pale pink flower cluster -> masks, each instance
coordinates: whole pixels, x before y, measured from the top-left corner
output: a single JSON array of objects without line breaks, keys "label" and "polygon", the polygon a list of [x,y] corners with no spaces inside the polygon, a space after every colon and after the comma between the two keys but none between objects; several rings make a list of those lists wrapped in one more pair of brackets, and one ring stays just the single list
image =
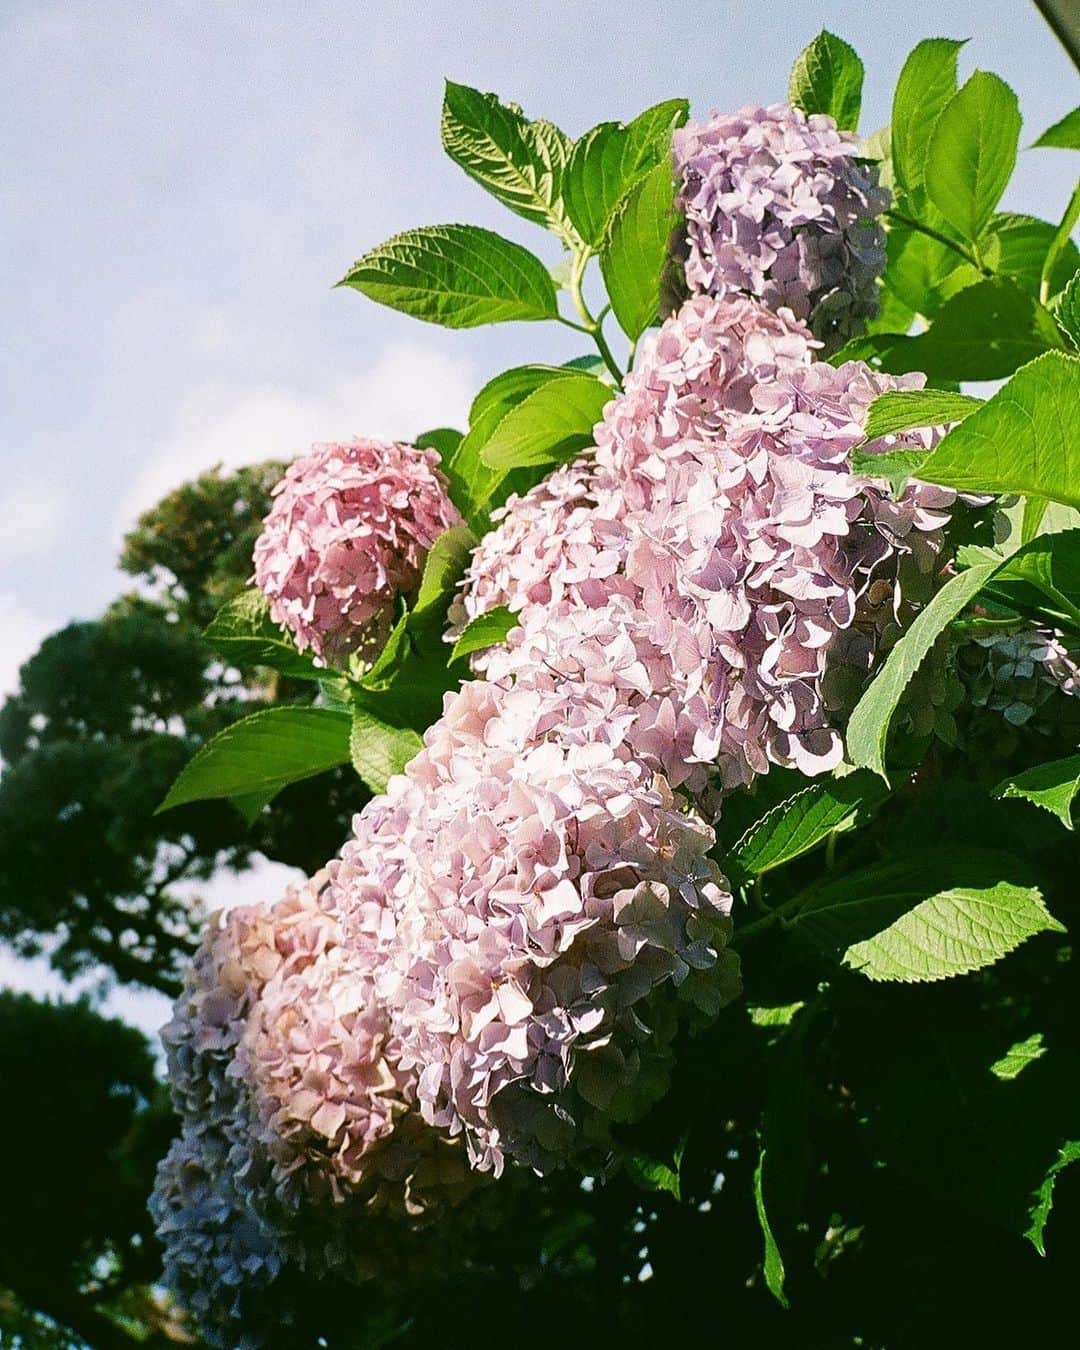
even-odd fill
[{"label": "pale pink flower cluster", "polygon": [[706,123],[691,122],[675,132],[673,146],[680,201],[685,217],[685,275],[690,291],[719,297],[743,294],[759,297],[772,309],[788,308],[831,346],[840,344],[877,311],[876,280],[885,266],[884,235],[878,219],[889,203],[889,193],[879,186],[877,167],[860,160],[858,137],[838,130],[834,118],[779,104],[768,107],[750,105],[735,114],[713,115]]},{"label": "pale pink flower cluster", "polygon": [[711,1014],[738,990],[735,959],[726,951],[731,898],[709,852],[714,833],[675,799],[665,780],[621,752],[617,735],[579,683],[551,690],[473,681],[447,699],[443,717],[427,733],[424,750],[356,820],[356,838],[346,851],[365,859],[369,881],[380,876],[397,917],[391,952],[377,979],[400,1041],[401,1065],[417,1072],[420,1108],[427,1122],[464,1136],[475,1168],[501,1170],[505,1157],[545,1170],[582,1146],[601,1120],[631,1117],[654,1094],[673,1019],[656,993],[669,983],[687,1005]]},{"label": "pale pink flower cluster", "polygon": [[[888,389],[919,387],[921,376],[883,376],[855,361],[838,368],[812,361],[808,333],[789,315],[775,315],[752,301],[691,300],[645,344],[638,364],[597,428],[595,461],[558,470],[532,492],[509,501],[496,528],[477,548],[452,617],[459,625],[496,604],[507,604],[520,618],[505,650],[483,653],[478,664],[491,677],[551,689],[575,681],[622,731],[624,749],[699,795],[707,790],[714,766],[724,789],[746,784],[774,763],[816,773],[833,768],[843,747],[821,693],[830,644],[854,622],[860,600],[900,553],[932,564],[953,492],[912,483],[897,502],[877,483],[851,474],[851,460],[870,401]],[[934,432],[904,438],[928,446]]]},{"label": "pale pink flower cluster", "polygon": [[321,662],[340,667],[353,652],[366,662],[379,653],[396,618],[399,598],[410,599],[417,589],[428,550],[439,535],[462,519],[449,497],[437,452],[367,438],[345,443],[320,444],[292,464],[274,490],[275,500],[254,549],[255,582],[269,600],[272,619],[292,632],[299,650],[310,648]]}]

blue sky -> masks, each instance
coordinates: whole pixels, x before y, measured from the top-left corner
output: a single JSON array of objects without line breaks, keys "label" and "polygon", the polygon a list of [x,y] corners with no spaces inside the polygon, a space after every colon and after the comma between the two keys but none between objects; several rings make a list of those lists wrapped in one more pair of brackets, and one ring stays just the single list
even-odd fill
[{"label": "blue sky", "polygon": [[[498,229],[557,261],[555,240],[505,212],[440,153],[438,127],[443,75],[499,93],[576,135],[600,120],[629,117],[659,99],[687,95],[696,113],[783,98],[792,59],[823,25],[852,42],[868,66],[862,129],[868,134],[887,120],[892,87],[907,51],[922,36],[969,37],[960,68],[994,69],[1020,96],[1026,144],[1076,103],[1076,73],[1033,7],[1010,0],[798,4],[788,11],[760,0],[716,0],[706,5],[589,2],[345,3],[220,0],[7,0],[0,12],[0,122],[6,133],[0,251],[5,334],[1,372],[0,690],[44,634],[71,618],[94,614],[121,589],[114,562],[125,525],[165,490],[219,460],[234,464],[301,451],[312,441],[364,433],[408,438],[435,424],[462,422],[472,393],[490,374],[521,360],[574,356],[574,335],[553,325],[516,325],[454,334],[398,316],[331,285],[365,249],[409,225],[466,220]],[[1025,151],[1005,206],[1059,216],[1071,188],[1073,157],[1060,150]]]}]

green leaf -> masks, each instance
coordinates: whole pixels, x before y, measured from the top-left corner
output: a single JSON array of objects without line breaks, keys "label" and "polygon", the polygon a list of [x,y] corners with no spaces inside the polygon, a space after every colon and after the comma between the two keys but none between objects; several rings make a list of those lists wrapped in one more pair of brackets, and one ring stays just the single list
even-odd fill
[{"label": "green leaf", "polygon": [[797,1001],[789,1004],[779,1005],[748,1005],[747,1011],[754,1026],[769,1028],[786,1028],[791,1024],[797,1014],[806,1006],[805,1001]]},{"label": "green leaf", "polygon": [[204,631],[204,640],[228,661],[238,666],[264,665],[292,678],[318,681],[326,677],[326,669],[316,666],[311,656],[298,652],[292,643],[270,617],[268,600],[259,590],[251,588],[240,593],[221,608]]},{"label": "green leaf", "polygon": [[372,792],[378,794],[384,792],[389,779],[402,771],[423,746],[422,737],[412,728],[393,726],[380,720],[365,707],[357,706],[353,711],[349,742],[350,757],[358,775]]},{"label": "green leaf", "polygon": [[846,739],[849,757],[856,766],[871,769],[887,781],[884,755],[889,726],[902,693],[944,629],[970,602],[996,570],[996,563],[980,563],[951,578],[936,594],[892,648],[880,672],[863,694],[849,720]]},{"label": "green leaf", "polygon": [[874,981],[923,982],[948,978],[992,965],[1037,932],[1065,930],[1047,911],[1038,888],[1006,877],[1018,864],[993,853],[951,851],[948,856],[883,863],[863,868],[816,888],[797,913],[793,924],[819,946],[840,955],[846,965]]},{"label": "green leaf", "polygon": [[369,252],[357,261],[338,285],[350,286],[378,302],[422,320],[455,329],[513,320],[540,320],[558,317],[555,286],[543,263],[529,251],[491,231],[474,226],[452,224],[405,231]]},{"label": "green leaf", "polygon": [[908,56],[900,75],[894,96],[891,123],[893,171],[896,183],[903,190],[910,191],[922,184],[927,148],[935,122],[956,91],[957,54],[964,41],[932,37],[920,42]]},{"label": "green leaf", "polygon": [[1007,778],[994,789],[994,795],[1003,798],[1022,798],[1052,813],[1069,829],[1073,829],[1072,804],[1080,788],[1080,754],[1043,764]]},{"label": "green leaf", "polygon": [[[980,242],[980,251],[987,266],[997,273],[1010,277],[1024,290],[1035,297],[1039,296],[1044,262],[1056,239],[1057,226],[1024,213],[997,213],[990,222]],[[1080,252],[1071,238],[1067,238],[1049,278],[1048,296],[1058,295],[1080,265]]]},{"label": "green leaf", "polygon": [[220,797],[241,798],[274,792],[288,784],[349,762],[349,716],[342,712],[316,707],[282,706],[261,710],[227,727],[198,751],[177,777],[158,812],[194,801]]},{"label": "green leaf", "polygon": [[982,400],[946,390],[924,389],[892,392],[878,396],[871,404],[867,413],[864,431],[867,442],[889,435],[917,428],[927,428],[960,421],[983,404]]},{"label": "green leaf", "polygon": [[752,825],[725,859],[725,865],[745,876],[758,876],[800,857],[822,843],[835,831],[848,828],[860,810],[870,809],[885,797],[886,789],[874,774],[862,771],[839,778],[816,781],[774,807]]},{"label": "green leaf", "polygon": [[1021,613],[1032,612],[1058,626],[1080,633],[1080,528],[1057,532],[1047,531],[1030,540],[1008,556],[987,586],[987,594]]},{"label": "green leaf", "polygon": [[276,786],[258,792],[230,797],[230,801],[240,813],[248,825],[252,825],[280,789]]},{"label": "green leaf", "polygon": [[1040,284],[1040,297],[1045,303],[1053,293],[1054,279],[1059,267],[1061,258],[1069,256],[1070,247],[1075,248],[1071,239],[1072,232],[1080,218],[1080,183],[1078,183],[1072,195],[1044,260]]},{"label": "green leaf", "polygon": [[1080,149],[1080,107],[1077,107],[1045,131],[1033,144],[1033,148],[1051,147],[1075,149]]},{"label": "green leaf", "polygon": [[675,193],[671,167],[666,159],[637,182],[622,201],[612,218],[600,258],[600,266],[614,314],[625,334],[633,341],[659,318],[661,277],[668,258],[669,242],[677,218],[673,206]]},{"label": "green leaf", "polygon": [[925,161],[925,182],[928,196],[950,224],[968,241],[976,241],[988,222],[1010,178],[1015,165],[1021,122],[1016,94],[997,76],[977,70],[941,111],[931,133]]},{"label": "green leaf", "polygon": [[446,80],[441,125],[442,144],[449,157],[496,199],[520,216],[553,230],[572,245],[576,237],[562,202],[563,177],[571,146],[569,139],[549,121],[528,121],[517,107],[501,103],[497,96]]},{"label": "green leaf", "polygon": [[593,429],[613,393],[611,387],[595,377],[579,371],[562,370],[559,377],[545,381],[508,410],[497,423],[480,452],[480,458],[488,468],[503,472],[524,466],[541,465],[563,462],[593,442]]},{"label": "green leaf", "polygon": [[854,452],[852,459],[852,472],[866,476],[888,480],[893,496],[899,496],[910,478],[918,475],[919,468],[930,452],[915,450],[898,450],[879,452]]},{"label": "green leaf", "polygon": [[854,130],[858,123],[864,74],[863,64],[853,48],[827,30],[823,30],[798,57],[793,67],[789,83],[789,101],[807,114],[822,113],[831,115],[841,130]]},{"label": "green leaf", "polygon": [[[886,282],[890,290],[914,313],[932,319],[943,306],[960,279],[971,285],[982,278],[952,248],[920,231],[894,221],[888,221]],[[936,229],[947,228],[934,208],[926,201],[920,188],[912,198],[901,203],[905,214]],[[893,332],[905,333],[909,325],[905,324]]]},{"label": "green leaf", "polygon": [[455,644],[451,656],[451,662],[477,651],[502,643],[510,632],[519,624],[519,618],[506,605],[499,605],[473,618],[466,626]]},{"label": "green leaf", "polygon": [[1075,452],[1075,428],[1080,425],[1080,359],[1050,351],[1025,366],[981,408],[948,434],[920,467],[920,478],[971,492],[1017,493],[1042,497],[1080,508],[1080,457]]},{"label": "green leaf", "polygon": [[755,1207],[764,1242],[764,1275],[767,1288],[784,1308],[789,1308],[789,1302],[784,1291],[785,1269],[782,1255],[771,1226],[765,1203],[765,1167],[767,1151],[762,1144],[753,1179]]},{"label": "green leaf", "polygon": [[678,1169],[641,1153],[631,1153],[624,1156],[624,1165],[628,1175],[638,1185],[647,1190],[665,1192],[673,1196],[676,1201],[681,1201],[681,1182]]},{"label": "green leaf", "polygon": [[1058,302],[1055,313],[1058,324],[1067,335],[1076,349],[1080,350],[1080,270],[1073,275],[1064,289]]},{"label": "green leaf", "polygon": [[457,525],[443,532],[435,541],[428,553],[414,607],[414,612],[419,613],[448,599],[456,587],[466,567],[471,550],[476,546],[476,539],[466,525]]},{"label": "green leaf", "polygon": [[1061,1171],[1070,1164],[1080,1160],[1080,1139],[1067,1141],[1061,1148],[1057,1159],[1048,1172],[1035,1193],[1034,1202],[1029,1212],[1030,1224],[1024,1235],[1030,1240],[1040,1255],[1045,1256],[1045,1229],[1052,1207],[1056,1180]]},{"label": "green leaf", "polygon": [[866,339],[868,353],[877,355],[882,369],[895,374],[921,370],[934,382],[1003,379],[1027,362],[1062,343],[1056,325],[1050,313],[1008,277],[988,279],[958,291],[943,307],[927,332],[914,337],[879,335]]},{"label": "green leaf", "polygon": [[670,161],[672,132],[685,122],[688,112],[686,100],[668,100],[645,111],[627,125],[614,122],[603,123],[589,131],[574,145],[564,180],[566,208],[581,238],[590,246],[599,247],[603,242],[611,216],[620,201],[639,179],[656,166]]},{"label": "green leaf", "polygon": [[1022,1072],[1046,1053],[1047,1048],[1043,1044],[1043,1034],[1037,1032],[1023,1040],[1012,1045],[1001,1058],[990,1065],[990,1072],[1001,1081],[1012,1081]]}]

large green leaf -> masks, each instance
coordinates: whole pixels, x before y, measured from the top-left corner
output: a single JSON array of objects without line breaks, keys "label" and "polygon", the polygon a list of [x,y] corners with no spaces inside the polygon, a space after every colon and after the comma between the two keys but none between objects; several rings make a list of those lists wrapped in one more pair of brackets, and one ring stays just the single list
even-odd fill
[{"label": "large green leaf", "polygon": [[359,776],[371,791],[377,794],[384,792],[389,779],[402,771],[408,762],[419,752],[423,744],[421,736],[411,728],[394,726],[382,721],[364,707],[356,707],[353,713],[349,742],[351,760]]},{"label": "large green leaf", "polygon": [[656,165],[670,161],[672,131],[686,120],[688,109],[686,100],[668,100],[645,111],[627,125],[608,121],[590,130],[574,145],[564,180],[566,208],[579,234],[586,243],[594,247],[602,245],[613,211],[632,186]]},{"label": "large green leaf", "polygon": [[1047,352],[1025,366],[981,408],[948,434],[919,469],[920,477],[966,491],[1012,493],[1039,496],[1080,508],[1080,455],[1076,454],[1075,435],[1080,422],[1080,360],[1060,352]]},{"label": "large green leaf", "polygon": [[937,118],[956,92],[957,54],[964,41],[932,37],[920,42],[909,55],[902,69],[894,95],[891,123],[892,157],[895,182],[902,190],[909,191],[921,185],[930,136]]},{"label": "large green leaf", "polygon": [[446,80],[441,127],[443,148],[464,171],[508,208],[527,219],[552,229],[569,242],[573,242],[574,232],[562,203],[562,181],[571,146],[569,139],[549,121],[528,121],[517,107],[502,103],[497,96]]},{"label": "large green leaf", "polygon": [[673,204],[675,193],[670,164],[664,161],[651,170],[632,187],[613,215],[600,257],[601,270],[614,313],[625,334],[632,340],[658,321],[662,273],[668,258],[669,242],[676,220]]},{"label": "large green leaf", "polygon": [[252,588],[240,593],[221,608],[204,631],[204,639],[228,661],[238,666],[264,665],[290,677],[317,681],[326,678],[326,670],[315,665],[311,656],[298,651],[282,630],[270,618],[268,600],[259,590]]},{"label": "large green leaf", "polygon": [[[1058,226],[1023,213],[997,213],[991,220],[980,242],[980,250],[986,265],[995,272],[1009,277],[1024,290],[1037,298],[1040,293],[1044,263],[1055,241]],[[1056,262],[1049,277],[1048,296],[1054,296],[1062,290],[1080,265],[1080,251],[1070,237],[1058,252]],[[973,268],[969,270],[972,282],[979,279]]]},{"label": "large green leaf", "polygon": [[1037,932],[1065,930],[1046,909],[1039,890],[1028,882],[1016,861],[992,852],[953,850],[947,855],[874,864],[817,887],[797,913],[793,924],[817,945],[840,956],[844,963],[874,981],[934,982],[992,965]]},{"label": "large green leaf", "polygon": [[1067,335],[1075,349],[1080,350],[1080,271],[1077,271],[1072,277],[1063,290],[1055,312],[1058,324]]},{"label": "large green leaf", "polygon": [[1033,143],[1034,147],[1050,147],[1080,149],[1080,106],[1071,111],[1050,127]]},{"label": "large green leaf", "polygon": [[[893,220],[888,223],[886,280],[888,287],[913,313],[933,318],[943,306],[957,283],[957,276],[964,278],[971,268],[954,249],[918,230]],[[905,215],[936,228],[944,228],[944,222],[926,199],[921,189],[917,189],[912,198],[899,204]],[[904,324],[892,332],[905,333],[909,325]]]},{"label": "large green leaf", "polygon": [[1041,532],[1010,554],[998,569],[987,588],[987,595],[1024,614],[1032,613],[1056,626],[1080,635],[1080,529]]},{"label": "large green leaf", "polygon": [[800,54],[793,67],[789,83],[789,101],[808,114],[821,113],[831,115],[841,130],[853,130],[858,126],[864,71],[863,63],[850,45],[824,29]]},{"label": "large green leaf", "polygon": [[491,432],[480,453],[482,462],[490,468],[502,472],[521,467],[563,462],[593,442],[593,429],[613,394],[611,387],[595,377],[580,371],[564,370],[560,376],[542,383],[505,413]]},{"label": "large green leaf", "polygon": [[182,770],[158,810],[162,811],[193,801],[223,797],[242,798],[264,793],[264,802],[274,792],[288,784],[349,762],[349,714],[327,708],[280,706],[257,712],[232,724],[203,746]]},{"label": "large green leaf", "polygon": [[952,578],[940,589],[891,650],[882,669],[863,694],[849,720],[846,736],[848,753],[855,766],[869,768],[886,780],[885,750],[889,726],[903,691],[945,628],[970,602],[996,570],[996,562],[979,563]]},{"label": "large green leaf", "polygon": [[869,442],[884,436],[917,428],[927,428],[961,421],[982,404],[980,399],[947,390],[925,389],[896,391],[881,395],[872,402],[868,410],[865,425],[865,440]]},{"label": "large green leaf", "polygon": [[544,264],[529,251],[491,231],[474,226],[453,224],[410,230],[397,235],[360,258],[339,284],[358,290],[378,302],[422,320],[451,328],[463,328],[512,320],[543,320],[557,317],[556,288]]},{"label": "large green leaf", "polygon": [[1062,340],[1051,314],[1009,278],[1002,277],[986,280],[958,291],[942,308],[928,331],[915,337],[878,335],[867,340],[867,351],[878,356],[883,369],[891,373],[924,372],[932,382],[1004,379],[1030,360],[1051,349],[1061,346]]},{"label": "large green leaf", "polygon": [[816,781],[779,803],[754,822],[724,859],[725,869],[743,876],[757,876],[784,865],[821,844],[835,831],[850,827],[860,810],[869,810],[887,795],[880,779],[872,773],[861,771],[839,778],[828,778]]},{"label": "large green leaf", "polygon": [[1046,763],[1011,776],[998,785],[994,795],[1005,798],[1022,798],[1052,813],[1069,829],[1073,829],[1072,804],[1080,788],[1080,754]]},{"label": "large green leaf", "polygon": [[998,76],[977,70],[941,111],[931,133],[925,161],[925,185],[930,199],[962,237],[970,241],[977,240],[997,205],[1015,167],[1021,120],[1016,95]]}]

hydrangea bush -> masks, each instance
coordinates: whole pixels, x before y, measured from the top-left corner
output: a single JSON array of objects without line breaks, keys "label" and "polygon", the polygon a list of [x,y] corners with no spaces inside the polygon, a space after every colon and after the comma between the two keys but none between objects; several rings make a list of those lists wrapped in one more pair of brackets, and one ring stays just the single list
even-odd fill
[{"label": "hydrangea bush", "polygon": [[[327,867],[276,904],[238,908],[211,921],[164,1038],[180,1134],[161,1166],[153,1204],[170,1287],[211,1345],[263,1345],[295,1320],[296,1279],[404,1289],[417,1263],[451,1250],[466,1266],[482,1226],[555,1175],[581,1176],[588,1194],[621,1178],[680,1197],[684,1134],[671,1165],[648,1152],[660,1120],[679,1136],[680,1072],[718,1103],[746,1027],[758,1028],[770,1091],[754,1139],[727,1151],[712,1179],[751,1150],[764,1284],[786,1302],[784,1256],[812,1227],[790,1198],[830,1161],[791,1147],[787,1090],[835,1106],[838,1080],[811,1051],[853,988],[936,982],[997,968],[1025,940],[1063,966],[1071,896],[1053,888],[1080,777],[1075,700],[1080,691],[1080,459],[1062,439],[1080,414],[1080,288],[1069,231],[1079,209],[1042,231],[1039,275],[1004,245],[999,183],[974,166],[1016,158],[1015,96],[993,75],[955,87],[956,43],[920,43],[900,78],[891,129],[865,142],[855,131],[863,67],[847,45],[824,33],[797,62],[788,101],[693,122],[679,100],[572,140],[491,96],[449,85],[442,132],[448,153],[503,204],[555,234],[570,257],[564,285],[522,245],[466,225],[406,231],[358,260],[344,284],[404,312],[454,328],[507,320],[560,320],[594,340],[597,356],[504,371],[480,391],[467,430],[421,433],[413,446],[363,439],[316,447],[287,469],[254,550],[254,589],[226,607],[207,633],[225,659],[242,648],[291,678],[320,682],[318,704],[257,712],[206,745],[178,778],[165,806],[218,796],[257,813],[284,784],[350,759],[374,795]],[[957,775],[970,781],[969,810],[926,850],[904,843],[904,826]],[[1079,1150],[1064,1117],[1030,1184],[1029,1239],[1042,1247],[1057,1173]],[[919,250],[940,284],[913,299],[909,273],[885,262]],[[582,282],[595,257],[609,301],[594,314]],[[985,402],[960,391],[960,381],[1009,379]],[[620,365],[604,322],[610,310],[631,347]],[[986,341],[1005,311],[1018,315],[1008,342]]]}]

